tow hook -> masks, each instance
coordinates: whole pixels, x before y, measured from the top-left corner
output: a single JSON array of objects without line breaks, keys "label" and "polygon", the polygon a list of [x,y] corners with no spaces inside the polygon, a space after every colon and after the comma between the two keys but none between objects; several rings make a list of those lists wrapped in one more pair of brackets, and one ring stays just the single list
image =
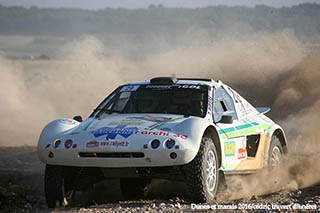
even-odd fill
[{"label": "tow hook", "polygon": [[54,154],[50,151],[48,155],[49,158],[53,158],[54,156]]}]

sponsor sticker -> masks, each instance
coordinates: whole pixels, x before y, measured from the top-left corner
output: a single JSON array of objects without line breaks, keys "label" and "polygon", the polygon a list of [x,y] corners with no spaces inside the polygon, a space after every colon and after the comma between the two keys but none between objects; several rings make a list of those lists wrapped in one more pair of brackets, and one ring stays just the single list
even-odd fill
[{"label": "sponsor sticker", "polygon": [[226,161],[224,162],[223,162],[221,167],[224,171],[224,169],[228,170],[233,169],[239,164],[236,162],[231,161],[231,162]]},{"label": "sponsor sticker", "polygon": [[177,137],[183,139],[187,139],[188,137],[189,136],[181,135],[177,133],[178,134],[174,134],[173,137]]},{"label": "sponsor sticker", "polygon": [[111,122],[107,125],[125,125],[132,126],[136,126],[144,124],[144,122],[127,121],[114,121],[116,122]]},{"label": "sponsor sticker", "polygon": [[172,131],[172,129],[167,127],[163,127],[159,129],[162,131]]},{"label": "sponsor sticker", "polygon": [[190,85],[184,84],[186,85],[179,84],[177,85],[147,85],[146,88],[149,89],[158,89],[156,90],[165,89],[171,89],[175,88],[182,89],[200,89],[201,87],[201,85]]},{"label": "sponsor sticker", "polygon": [[138,128],[136,127],[126,127],[126,125],[119,125],[115,127],[103,127],[99,129],[92,132],[92,133],[95,137],[99,137],[105,135],[106,135],[106,140],[113,139],[115,139],[117,135],[119,135],[125,138],[127,138],[132,135],[138,133]]},{"label": "sponsor sticker", "polygon": [[212,113],[212,109],[213,103],[212,98],[209,94],[208,99],[208,112],[211,113]]},{"label": "sponsor sticker", "polygon": [[241,148],[239,149],[238,150],[238,159],[243,159],[247,157],[246,150],[245,148]]},{"label": "sponsor sticker", "polygon": [[76,124],[76,122],[74,120],[70,119],[60,119],[59,121],[62,123],[72,125]]},{"label": "sponsor sticker", "polygon": [[95,141],[91,141],[87,143],[86,146],[87,148],[91,148],[98,147],[99,146],[99,142]]},{"label": "sponsor sticker", "polygon": [[122,147],[127,147],[129,146],[129,142],[127,141],[108,141],[106,142],[100,142],[100,146],[103,147],[117,147],[115,148]]},{"label": "sponsor sticker", "polygon": [[170,89],[173,87],[169,85],[147,85],[146,88],[149,89]]},{"label": "sponsor sticker", "polygon": [[145,135],[152,135],[167,136],[172,135],[174,137],[180,138],[185,140],[186,138],[187,140],[188,136],[179,134],[179,133],[174,134],[169,132],[159,131],[144,131],[140,132],[140,134]]},{"label": "sponsor sticker", "polygon": [[119,91],[122,92],[127,92],[136,91],[139,87],[139,85],[134,85],[136,86],[133,85],[131,86],[125,86]]},{"label": "sponsor sticker", "polygon": [[153,116],[142,116],[140,117],[131,117],[131,119],[139,119],[147,121],[156,122],[158,123],[167,122],[173,119],[171,117],[167,117]]},{"label": "sponsor sticker", "polygon": [[187,118],[182,117],[178,117],[178,118],[167,120],[169,121],[161,122],[157,123],[150,126],[148,127],[153,130],[154,129],[158,128],[162,126],[176,123],[181,122]]},{"label": "sponsor sticker", "polygon": [[161,132],[153,131],[142,131],[141,134],[144,135],[156,135],[169,136],[169,132],[159,131]]},{"label": "sponsor sticker", "polygon": [[180,88],[185,89],[200,89],[200,85],[176,85],[176,87],[180,89]]},{"label": "sponsor sticker", "polygon": [[235,154],[235,142],[233,141],[229,141],[231,142],[225,142],[224,145],[224,155],[227,156],[234,156]]}]

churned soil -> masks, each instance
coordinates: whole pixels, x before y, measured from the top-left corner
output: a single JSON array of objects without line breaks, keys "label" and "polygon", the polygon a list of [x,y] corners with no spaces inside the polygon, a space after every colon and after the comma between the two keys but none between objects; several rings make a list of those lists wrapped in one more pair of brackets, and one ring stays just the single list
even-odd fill
[{"label": "churned soil", "polygon": [[195,204],[188,202],[186,198],[187,194],[184,184],[162,180],[154,180],[152,183],[145,199],[137,200],[125,201],[121,194],[118,180],[108,180],[98,184],[90,191],[77,194],[76,203],[71,207],[52,210],[47,208],[44,195],[44,165],[38,160],[35,147],[26,146],[20,147],[0,147],[0,208],[2,212],[104,212],[182,212],[215,210],[219,209],[223,212],[234,212],[234,210],[241,212],[250,212],[253,210],[258,210],[258,212],[266,212],[272,210],[276,212],[292,212],[294,209],[299,210],[311,211],[320,210],[320,185],[316,185],[307,188],[295,190],[283,190],[269,194],[248,197],[235,200],[225,200],[220,198],[216,202],[208,204]]}]

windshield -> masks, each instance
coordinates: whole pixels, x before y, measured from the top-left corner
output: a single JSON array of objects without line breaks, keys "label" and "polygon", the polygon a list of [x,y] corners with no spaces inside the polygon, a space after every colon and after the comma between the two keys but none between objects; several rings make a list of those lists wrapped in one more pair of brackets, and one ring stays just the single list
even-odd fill
[{"label": "windshield", "polygon": [[207,104],[208,87],[203,85],[181,85],[142,85],[124,86],[118,89],[103,101],[94,112],[92,116],[99,117],[104,114],[121,113],[159,113],[176,114],[189,115],[201,117],[205,117],[206,114]]}]

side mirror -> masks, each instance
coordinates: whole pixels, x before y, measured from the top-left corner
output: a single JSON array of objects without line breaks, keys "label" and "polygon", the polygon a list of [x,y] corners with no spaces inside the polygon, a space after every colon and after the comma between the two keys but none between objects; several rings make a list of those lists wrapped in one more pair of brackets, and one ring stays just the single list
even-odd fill
[{"label": "side mirror", "polygon": [[233,117],[229,115],[224,115],[221,117],[221,121],[220,119],[219,123],[232,124],[233,122]]},{"label": "side mirror", "polygon": [[83,120],[81,116],[75,116],[74,115],[73,120],[79,121],[77,122],[82,122]]}]

